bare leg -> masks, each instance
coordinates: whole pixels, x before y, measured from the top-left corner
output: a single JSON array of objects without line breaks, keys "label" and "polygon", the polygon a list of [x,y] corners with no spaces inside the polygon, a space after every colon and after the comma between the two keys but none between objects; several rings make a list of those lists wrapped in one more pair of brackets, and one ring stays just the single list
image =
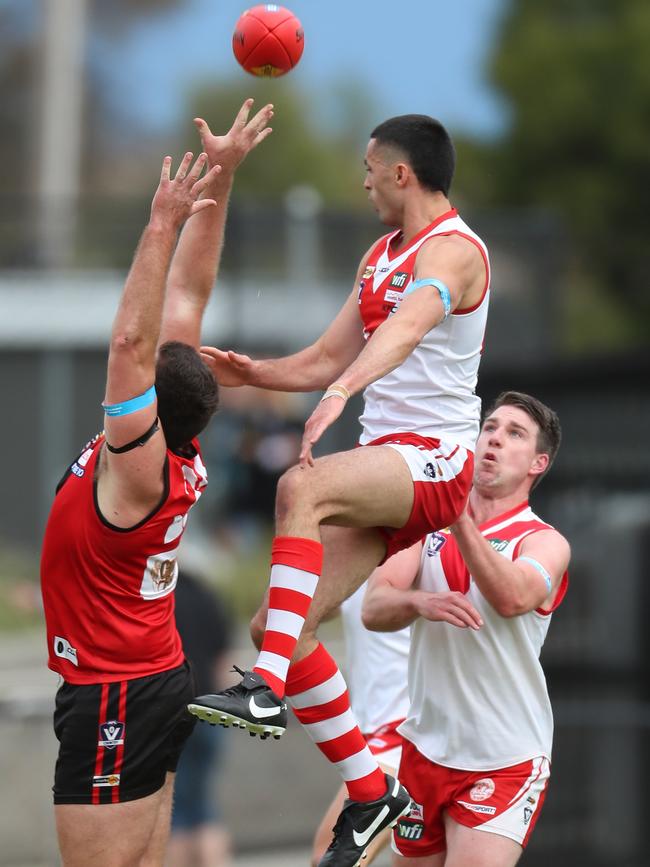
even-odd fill
[{"label": "bare leg", "polygon": [[55,819],[63,867],[86,867],[90,863],[96,867],[142,867],[156,862],[142,860],[147,855],[150,843],[156,838],[161,808],[168,800],[171,805],[171,793],[166,792],[167,783],[160,790],[147,797],[123,803],[99,805],[75,804],[55,805]]},{"label": "bare leg", "polygon": [[165,783],[163,787],[157,817],[145,853],[141,859],[139,867],[162,867],[169,842],[173,793],[175,774],[168,771]]},{"label": "bare leg", "polygon": [[444,867],[514,867],[520,859],[523,851],[520,845],[511,839],[497,834],[463,826],[446,816],[445,821],[445,831],[447,843],[447,856],[444,862]]}]

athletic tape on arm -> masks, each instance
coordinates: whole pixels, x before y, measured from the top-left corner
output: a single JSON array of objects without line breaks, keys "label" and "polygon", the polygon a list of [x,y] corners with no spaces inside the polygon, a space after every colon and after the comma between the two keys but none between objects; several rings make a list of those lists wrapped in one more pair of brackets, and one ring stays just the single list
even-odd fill
[{"label": "athletic tape on arm", "polygon": [[552,582],[550,574],[548,572],[538,561],[531,557],[525,556],[517,557],[517,562],[526,562],[533,566],[542,576],[545,580],[548,592],[550,593],[552,586]]},{"label": "athletic tape on arm", "polygon": [[106,404],[102,404],[105,414],[109,416],[121,416],[130,414],[147,407],[154,403],[156,396],[155,385],[152,385],[147,391],[140,395],[121,403],[110,405]]},{"label": "athletic tape on arm", "polygon": [[433,278],[424,278],[413,282],[407,289],[405,295],[423,286],[431,285],[437,289],[443,304],[444,315],[445,320],[451,312],[451,299],[450,292],[445,283],[440,280]]}]

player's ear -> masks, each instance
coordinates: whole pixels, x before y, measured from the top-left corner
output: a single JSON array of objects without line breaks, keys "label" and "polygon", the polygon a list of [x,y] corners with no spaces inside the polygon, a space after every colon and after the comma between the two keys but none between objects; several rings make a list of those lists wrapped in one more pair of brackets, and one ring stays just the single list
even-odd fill
[{"label": "player's ear", "polygon": [[397,163],[395,166],[395,181],[397,185],[401,187],[405,186],[409,176],[410,170],[406,164],[402,163]]},{"label": "player's ear", "polygon": [[530,470],[534,475],[540,475],[545,472],[549,465],[549,455],[545,453],[535,454],[532,462]]}]

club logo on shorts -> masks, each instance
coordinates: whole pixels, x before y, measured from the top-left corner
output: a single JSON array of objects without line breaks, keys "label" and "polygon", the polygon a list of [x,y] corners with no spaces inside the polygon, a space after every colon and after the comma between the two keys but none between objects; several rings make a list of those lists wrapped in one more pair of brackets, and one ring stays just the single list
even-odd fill
[{"label": "club logo on shorts", "polygon": [[424,809],[422,805],[412,800],[409,813],[403,817],[399,819],[396,829],[397,836],[403,839],[410,840],[418,840],[422,837],[424,830]]},{"label": "club logo on shorts", "polygon": [[115,720],[111,720],[100,724],[99,729],[99,736],[98,745],[111,750],[124,744],[125,726],[124,722]]},{"label": "club logo on shorts", "polygon": [[526,826],[529,822],[533,814],[533,810],[525,806],[524,811],[524,823]]},{"label": "club logo on shorts", "polygon": [[495,793],[495,782],[490,778],[483,778],[476,782],[470,791],[470,798],[474,801],[483,801],[488,799]]}]

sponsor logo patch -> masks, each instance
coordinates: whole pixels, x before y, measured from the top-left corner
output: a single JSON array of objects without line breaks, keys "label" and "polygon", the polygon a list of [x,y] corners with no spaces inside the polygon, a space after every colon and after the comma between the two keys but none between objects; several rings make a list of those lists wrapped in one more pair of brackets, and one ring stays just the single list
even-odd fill
[{"label": "sponsor logo patch", "polygon": [[397,824],[396,829],[397,836],[402,839],[411,840],[418,840],[422,837],[424,830],[424,824],[417,822],[412,822],[404,819],[400,819]]},{"label": "sponsor logo patch", "polygon": [[402,272],[398,271],[393,274],[389,285],[399,289],[403,289],[406,284],[408,280],[409,276],[408,272]]},{"label": "sponsor logo patch", "polygon": [[77,650],[72,646],[68,640],[60,636],[54,636],[53,643],[54,652],[56,656],[65,659],[73,664],[73,665],[78,666]]},{"label": "sponsor logo patch", "polygon": [[124,722],[116,720],[109,720],[99,725],[99,736],[98,745],[106,748],[110,750],[124,744],[125,725]]},{"label": "sponsor logo patch", "polygon": [[458,800],[457,803],[463,806],[467,809],[476,813],[488,815],[494,815],[496,812],[496,807],[481,804],[477,804],[460,800]]},{"label": "sponsor logo patch", "polygon": [[105,787],[107,786],[112,787],[120,785],[120,774],[110,774],[108,775],[98,775],[93,777],[93,787]]},{"label": "sponsor logo patch", "polygon": [[508,540],[494,539],[489,539],[488,541],[491,546],[495,551],[500,552],[506,549],[509,543]]}]

